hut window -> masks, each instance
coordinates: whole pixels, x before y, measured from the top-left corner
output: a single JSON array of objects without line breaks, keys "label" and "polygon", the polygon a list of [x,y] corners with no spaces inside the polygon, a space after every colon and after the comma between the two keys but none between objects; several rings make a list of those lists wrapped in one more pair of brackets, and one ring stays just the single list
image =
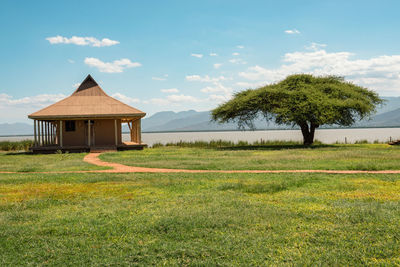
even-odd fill
[{"label": "hut window", "polygon": [[65,121],[65,124],[66,132],[71,132],[75,131],[75,121]]}]

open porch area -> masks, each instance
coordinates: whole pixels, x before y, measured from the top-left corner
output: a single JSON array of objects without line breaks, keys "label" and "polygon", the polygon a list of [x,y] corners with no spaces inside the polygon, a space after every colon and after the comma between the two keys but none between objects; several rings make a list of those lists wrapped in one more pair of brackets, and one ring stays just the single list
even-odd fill
[{"label": "open porch area", "polygon": [[[36,153],[77,152],[131,150],[140,150],[147,146],[141,140],[141,117],[135,117],[133,118],[96,118],[92,119],[74,118],[66,120],[34,120],[34,146],[31,147],[31,152]],[[122,126],[125,122],[129,130],[129,140],[125,141],[122,140]]]}]

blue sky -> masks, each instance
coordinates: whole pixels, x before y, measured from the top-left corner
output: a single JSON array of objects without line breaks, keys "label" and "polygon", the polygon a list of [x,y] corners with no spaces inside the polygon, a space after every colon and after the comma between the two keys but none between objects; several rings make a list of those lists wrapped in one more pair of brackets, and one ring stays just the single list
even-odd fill
[{"label": "blue sky", "polygon": [[0,11],[1,34],[0,51],[0,122],[27,122],[28,114],[71,94],[79,83],[90,73],[107,93],[150,114],[166,110],[208,110],[229,99],[233,92],[277,81],[292,73],[312,73],[320,75],[341,75],[352,81],[377,91],[384,96],[400,96],[400,20],[398,16],[400,1],[179,1],[62,1],[12,1],[2,0]]}]

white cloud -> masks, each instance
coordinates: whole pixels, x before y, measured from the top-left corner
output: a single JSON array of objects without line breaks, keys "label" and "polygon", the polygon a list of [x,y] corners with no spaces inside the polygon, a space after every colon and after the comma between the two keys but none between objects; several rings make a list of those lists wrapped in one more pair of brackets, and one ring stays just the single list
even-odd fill
[{"label": "white cloud", "polygon": [[214,86],[208,86],[201,89],[200,91],[204,93],[218,93],[216,92],[230,93],[232,92],[232,88],[228,87],[226,87],[220,83],[215,83]]},{"label": "white cloud", "polygon": [[75,61],[71,59],[68,59],[68,62],[72,64],[76,62]]},{"label": "white cloud", "polygon": [[100,72],[113,73],[118,73],[122,72],[126,68],[132,68],[141,66],[141,63],[137,62],[132,62],[128,59],[124,58],[125,59],[116,60],[112,62],[104,62],[99,59],[95,58],[85,58],[84,63],[92,67],[93,67],[97,68]]},{"label": "white cloud", "polygon": [[188,75],[187,77],[186,75],[186,80],[191,81],[208,82],[216,82],[220,81],[227,80],[227,78],[223,76],[216,77],[214,78],[209,77],[211,76],[206,75],[203,77],[202,77],[199,75]]},{"label": "white cloud", "polygon": [[190,103],[194,103],[201,102],[201,99],[199,99],[193,96],[185,95],[181,94],[179,95],[169,95],[165,98],[153,98],[145,102],[150,103],[156,105],[166,106],[167,105],[178,105]]},{"label": "white cloud", "polygon": [[349,52],[336,52],[330,53],[323,50],[316,50],[318,51],[288,53],[283,56],[283,64],[279,67],[274,69],[262,67],[257,65],[249,68],[244,72],[240,72],[239,76],[252,81],[257,81],[265,84],[278,81],[284,78],[288,75],[296,73],[310,73],[316,75],[334,75],[345,76],[346,79],[386,94],[400,93],[400,55],[385,55],[374,57],[367,59],[353,59],[354,54]]},{"label": "white cloud", "polygon": [[33,122],[27,118],[27,115],[37,111],[62,99],[66,97],[66,95],[60,94],[43,94],[25,97],[19,98],[15,98],[9,94],[0,93],[0,120],[3,124],[4,122],[11,123],[20,122],[29,123]]},{"label": "white cloud", "polygon": [[81,83],[75,83],[75,85],[74,83],[72,87],[76,89],[77,88],[79,87]]},{"label": "white cloud", "polygon": [[327,46],[328,45],[324,44],[312,42],[310,45],[305,47],[308,50],[315,50],[313,51],[319,50]]},{"label": "white cloud", "polygon": [[26,105],[38,107],[43,107],[56,102],[66,97],[65,95],[61,94],[43,94],[15,99],[11,96],[6,94],[0,94],[0,106],[7,106]]},{"label": "white cloud", "polygon": [[243,45],[242,45],[235,46],[239,49],[244,49],[244,46]]},{"label": "white cloud", "polygon": [[247,62],[240,58],[233,58],[235,59],[230,59],[229,62],[235,64],[247,64]]},{"label": "white cloud", "polygon": [[149,104],[148,103],[159,106],[165,106],[170,104],[170,103],[167,99],[159,98],[153,98],[147,101],[144,101],[145,104]]},{"label": "white cloud", "polygon": [[198,54],[192,53],[191,56],[193,57],[202,58],[203,56],[203,54]]},{"label": "white cloud", "polygon": [[170,89],[161,89],[161,92],[166,93],[177,93],[180,91],[176,88],[172,88]]},{"label": "white cloud", "polygon": [[216,69],[218,69],[223,65],[220,63],[216,63],[214,65],[213,63],[213,67]]},{"label": "white cloud", "polygon": [[290,30],[285,30],[285,33],[288,34],[301,34],[299,33],[301,32],[296,29],[288,29]]},{"label": "white cloud", "polygon": [[[188,75],[190,76],[186,76],[186,80],[191,81],[209,83],[213,84],[208,86],[207,86],[201,89],[200,91],[207,94],[212,94],[207,98],[200,101],[213,102],[217,100],[218,103],[231,97],[231,96],[233,89],[225,86],[220,82],[229,80],[232,78],[227,78],[223,76],[215,77],[211,77],[207,75],[203,76],[197,75]],[[214,94],[216,93],[221,93],[225,94],[223,96]]]},{"label": "white cloud", "polygon": [[218,54],[216,53],[211,53],[208,55],[213,56],[218,56]]},{"label": "white cloud", "polygon": [[141,101],[137,98],[133,98],[122,94],[117,92],[112,95],[111,96],[123,102],[128,104],[133,103],[138,103]]},{"label": "white cloud", "polygon": [[181,95],[171,95],[167,96],[167,100],[171,102],[200,102],[198,101],[200,100],[195,97],[187,95],[179,94]]},{"label": "white cloud", "polygon": [[230,95],[221,95],[211,94],[208,98],[209,101],[220,103],[230,100],[233,97]]},{"label": "white cloud", "polygon": [[165,74],[161,77],[152,77],[152,80],[165,81],[167,79],[168,75],[169,74]]},{"label": "white cloud", "polygon": [[50,43],[51,44],[62,44],[60,43],[67,44],[73,44],[83,46],[90,45],[88,46],[99,47],[110,46],[114,45],[119,44],[119,41],[112,40],[107,38],[103,38],[102,40],[99,40],[93,37],[83,37],[73,36],[70,38],[65,37],[58,35],[54,37],[50,37],[46,38]]},{"label": "white cloud", "polygon": [[232,53],[233,56],[237,56],[241,55],[237,52]]}]

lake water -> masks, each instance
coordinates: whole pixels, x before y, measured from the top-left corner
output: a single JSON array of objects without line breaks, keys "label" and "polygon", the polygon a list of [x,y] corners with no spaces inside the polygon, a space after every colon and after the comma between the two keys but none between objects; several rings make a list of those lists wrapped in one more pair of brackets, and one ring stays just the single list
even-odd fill
[{"label": "lake water", "polygon": [[[245,141],[252,142],[261,140],[269,140],[302,141],[302,136],[300,130],[262,130],[258,131],[233,131],[211,132],[179,132],[157,133],[142,133],[142,141],[150,146],[155,143],[163,143],[185,141],[200,141],[223,140],[236,142],[241,141]],[[395,140],[400,140],[400,128],[362,128],[354,129],[320,129],[316,131],[315,139],[327,144],[339,142],[344,144],[347,139],[347,143],[354,143],[355,141],[366,140],[373,143],[376,139],[381,142],[388,142],[390,139]],[[0,141],[15,141],[27,139],[33,139],[33,136],[9,136],[7,137],[0,137]],[[123,134],[123,141],[129,141],[129,134]]]}]

